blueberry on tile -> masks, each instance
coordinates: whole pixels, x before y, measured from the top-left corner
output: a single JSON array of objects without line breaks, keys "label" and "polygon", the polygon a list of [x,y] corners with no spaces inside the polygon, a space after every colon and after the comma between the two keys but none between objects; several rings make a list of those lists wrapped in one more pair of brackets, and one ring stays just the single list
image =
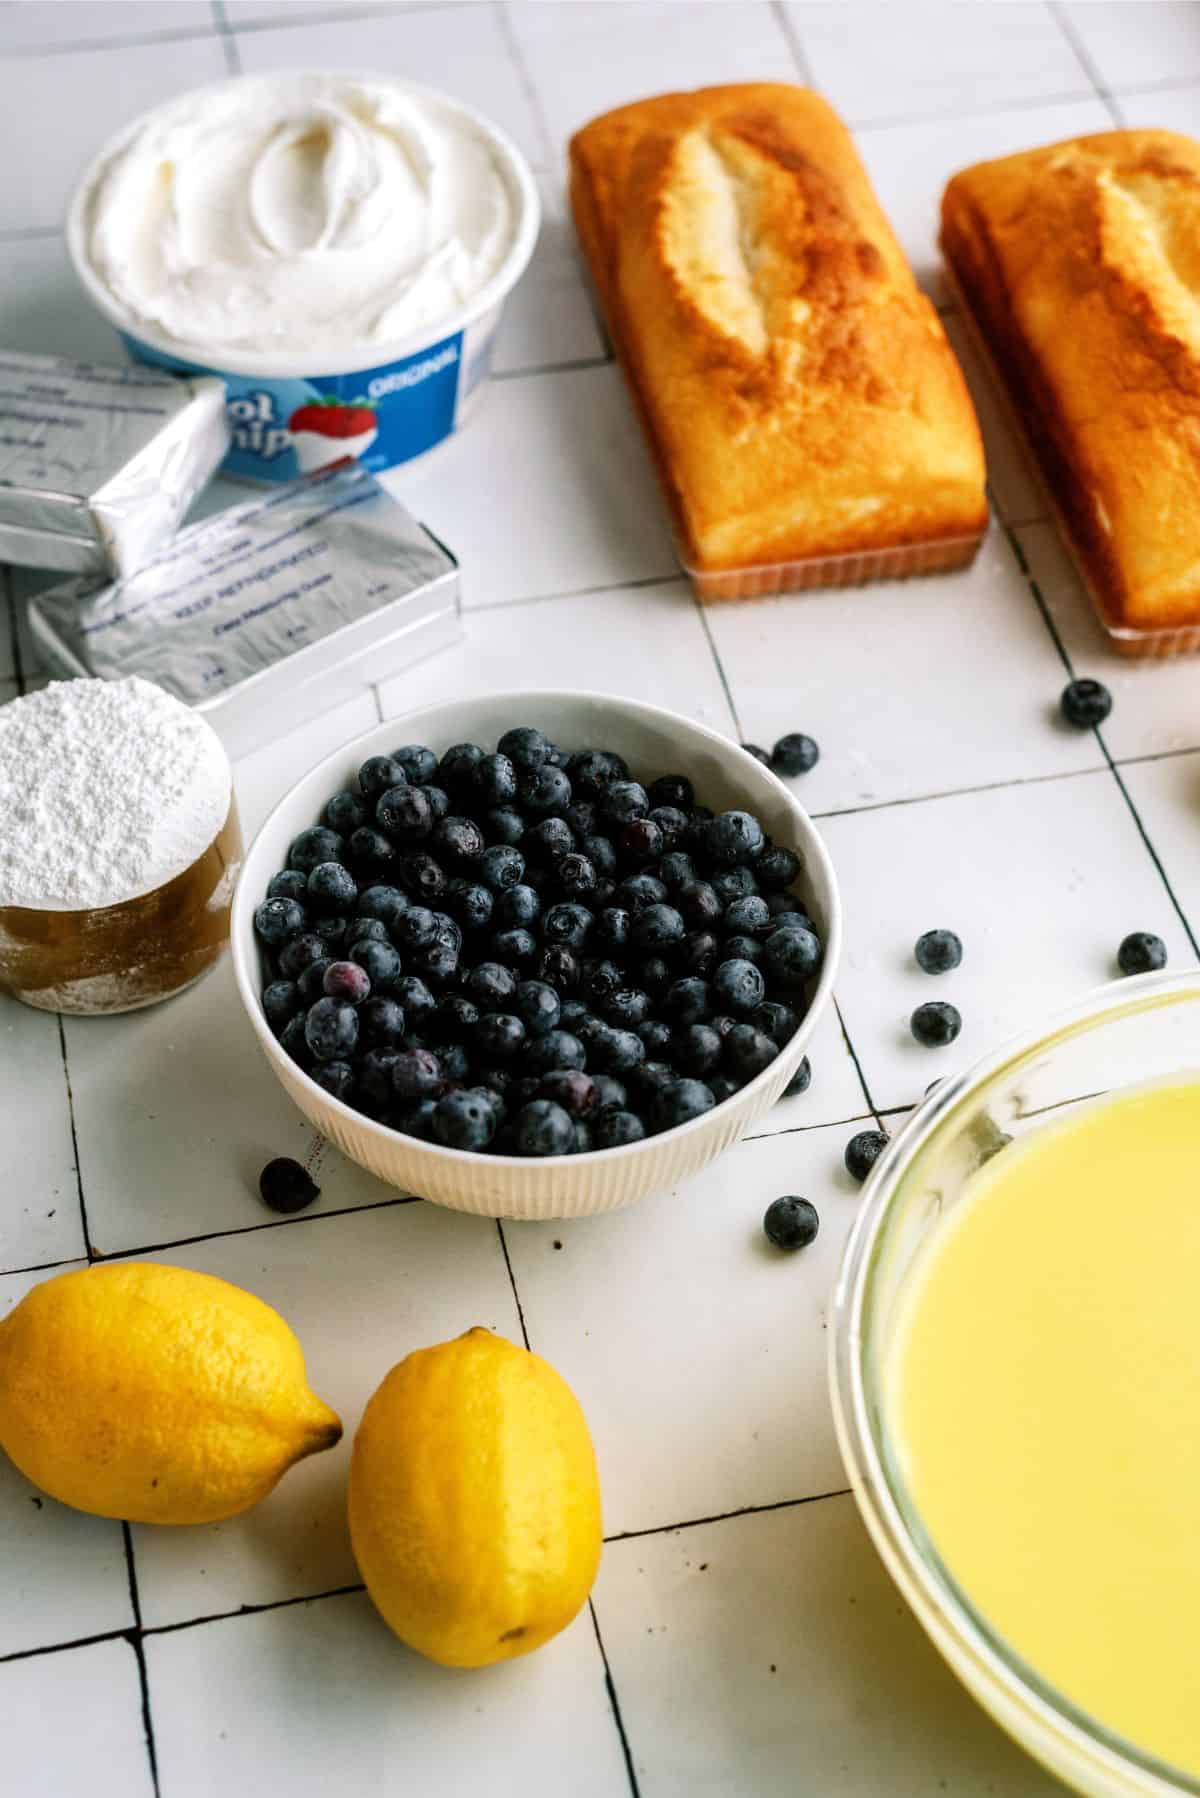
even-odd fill
[{"label": "blueberry on tile", "polygon": [[1108,688],[1094,678],[1073,679],[1064,689],[1060,698],[1061,713],[1067,723],[1078,729],[1094,728],[1104,722],[1112,710],[1112,696]]},{"label": "blueberry on tile", "polygon": [[1127,976],[1156,972],[1166,967],[1168,957],[1165,942],[1156,934],[1138,931],[1127,935],[1120,944],[1117,957],[1120,972]]},{"label": "blueberry on tile", "polygon": [[315,1201],[321,1190],[302,1166],[292,1158],[278,1157],[267,1163],[259,1176],[259,1190],[264,1203],[272,1210],[283,1215],[296,1213]]},{"label": "blueberry on tile", "polygon": [[811,1067],[808,1057],[803,1057],[800,1062],[795,1073],[783,1091],[781,1097],[786,1098],[795,1096],[807,1090],[811,1081]]},{"label": "blueberry on tile", "polygon": [[844,1153],[844,1164],[851,1177],[860,1183],[864,1181],[890,1140],[883,1131],[876,1129],[866,1129],[855,1134],[847,1143]]},{"label": "blueberry on tile", "polygon": [[917,940],[914,950],[916,962],[923,972],[932,975],[939,975],[956,969],[961,963],[963,951],[961,940],[953,931],[946,929],[932,929],[922,934]]},{"label": "blueberry on tile", "polygon": [[959,1034],[962,1026],[961,1016],[956,1007],[946,1002],[930,1001],[918,1007],[913,1013],[910,1021],[913,1037],[925,1047],[943,1047],[953,1042]]},{"label": "blueberry on tile", "polygon": [[815,1207],[805,1198],[793,1195],[787,1195],[774,1200],[767,1209],[763,1221],[763,1229],[769,1241],[776,1247],[783,1250],[798,1250],[814,1242],[819,1230],[819,1217]]},{"label": "blueberry on tile", "polygon": [[773,747],[770,764],[775,773],[786,778],[794,778],[812,770],[819,758],[819,747],[811,737],[801,733],[788,733],[780,738]]}]

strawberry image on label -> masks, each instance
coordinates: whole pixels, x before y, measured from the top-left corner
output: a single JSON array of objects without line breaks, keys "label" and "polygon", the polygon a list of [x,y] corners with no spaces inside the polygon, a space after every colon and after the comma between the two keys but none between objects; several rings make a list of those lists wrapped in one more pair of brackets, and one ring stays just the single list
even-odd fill
[{"label": "strawberry image on label", "polygon": [[362,400],[344,401],[334,396],[308,402],[295,410],[288,420],[288,427],[301,473],[308,473],[344,458],[360,458],[374,441],[378,433],[377,413],[372,406]]}]

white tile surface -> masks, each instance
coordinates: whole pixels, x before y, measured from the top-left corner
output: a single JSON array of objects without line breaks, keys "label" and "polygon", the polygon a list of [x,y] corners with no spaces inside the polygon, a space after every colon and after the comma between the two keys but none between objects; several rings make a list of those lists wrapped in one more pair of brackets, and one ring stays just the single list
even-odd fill
[{"label": "white tile surface", "polygon": [[819,0],[784,0],[817,86],[850,123],[953,113],[963,116],[999,103],[1092,94],[1092,84],[1048,7],[1041,4],[1008,5],[991,0],[924,0],[902,7],[864,0],[830,6]]},{"label": "white tile surface", "polygon": [[[677,710],[725,734],[734,735],[733,721],[703,624],[686,583],[674,582],[546,600],[516,607],[498,606],[473,613],[464,643],[380,688],[384,716],[454,697],[521,688],[536,673],[536,685],[612,690]],[[631,666],[628,644],[636,635],[640,654]]]},{"label": "white tile surface", "polygon": [[942,191],[952,174],[973,163],[1084,133],[1112,129],[1112,117],[1099,99],[1085,99],[1035,108],[1022,108],[929,122],[864,129],[857,134],[857,143],[877,193],[922,286],[938,301],[947,297],[937,246]]},{"label": "white tile surface", "polygon": [[495,1223],[421,1204],[411,1204],[254,1235],[229,1237],[161,1255],[158,1259],[217,1275],[256,1293],[283,1314],[303,1344],[310,1385],[341,1415],[346,1433],[340,1445],[293,1468],[267,1500],[243,1517],[193,1530],[134,1529],[142,1615],[148,1627],[329,1590],[359,1581],[345,1522],[345,1487],[352,1439],[367,1400],[392,1366],[413,1350],[449,1339],[480,1323],[520,1343],[519,1321]]},{"label": "white tile surface", "polygon": [[243,72],[254,74],[280,68],[341,69],[402,77],[448,91],[474,106],[509,133],[533,162],[544,161],[544,149],[537,122],[493,7],[454,4],[440,7],[415,7],[361,16],[348,7],[345,16],[309,24],[301,15],[285,29],[238,33],[237,46]]},{"label": "white tile surface", "polygon": [[6,349],[45,354],[63,354],[115,364],[124,363],[125,355],[111,326],[89,302],[70,265],[63,239],[56,235],[8,242],[3,247],[4,280],[0,287],[0,340]]},{"label": "white tile surface", "polygon": [[1103,758],[1094,739],[1047,728],[1044,712],[1064,684],[1061,662],[1010,546],[995,525],[970,570],[926,579],[709,608],[709,621],[746,739],[767,747],[788,730],[805,731],[821,745],[821,761],[791,788],[814,814],[1044,774],[1100,766]]},{"label": "white tile surface", "polygon": [[[472,1790],[490,1798],[525,1798],[536,1792],[571,1794],[571,1798],[623,1798],[628,1788],[616,1732],[611,1723],[602,1665],[586,1610],[566,1632],[537,1654],[476,1674],[441,1669],[412,1655],[390,1635],[364,1595],[352,1595],[147,1639],[147,1659],[162,1788],[177,1798],[212,1798],[212,1794],[286,1793],[289,1798],[323,1798],[343,1789],[359,1798],[458,1798]],[[289,1718],[285,1734],[264,1730],[264,1716]]]},{"label": "white tile surface", "polygon": [[1097,621],[1055,525],[1046,522],[1017,532],[1031,571],[1077,674],[1100,679],[1113,695],[1113,710],[1103,726],[1104,740],[1115,759],[1200,746],[1200,717],[1196,705],[1196,663],[1191,656],[1170,661],[1138,660],[1121,657],[1111,645]]},{"label": "white tile surface", "polygon": [[490,383],[466,429],[414,463],[387,476],[388,486],[448,544],[463,563],[463,605],[470,607],[670,575],[677,570],[659,490],[621,376],[613,365]]},{"label": "white tile surface", "polygon": [[[101,1255],[218,1231],[242,1229],[277,1221],[259,1199],[257,1181],[265,1162],[282,1154],[306,1163],[316,1144],[315,1132],[285,1095],[258,1048],[237,999],[228,957],[203,981],[170,1003],[120,1018],[69,1018],[66,1028],[83,1182],[92,1242]],[[322,1189],[317,1208],[336,1210],[395,1199],[397,1193],[329,1149],[313,1173]]]},{"label": "white tile surface", "polygon": [[543,210],[541,232],[530,266],[506,302],[492,358],[493,371],[505,374],[541,369],[574,362],[603,359],[606,350],[586,288],[573,225],[568,218],[561,179],[543,174],[538,181]]},{"label": "white tile surface", "polygon": [[[213,36],[181,46],[169,43],[65,53],[48,57],[6,57],[0,53],[0,77],[6,101],[0,112],[0,170],[11,171],[0,183],[0,231],[60,226],[76,181],[104,140],[135,115],[189,87],[224,77],[226,68],[220,40]],[[36,167],[36,179],[30,178],[31,160]]]},{"label": "white tile surface", "polygon": [[53,50],[60,44],[155,36],[170,32],[203,34],[214,31],[213,12],[208,0],[108,0],[102,5],[93,0],[8,0],[0,6],[0,52]]},{"label": "white tile surface", "polygon": [[568,136],[595,115],[630,101],[668,89],[679,90],[712,83],[747,81],[795,81],[800,78],[791,49],[770,7],[761,0],[741,0],[737,7],[719,3],[688,4],[686,11],[674,0],[573,0],[567,5],[540,4],[535,0],[515,0],[508,13],[539,97],[556,154],[562,154]]},{"label": "white tile surface", "polygon": [[[825,1389],[825,1306],[858,1194],[840,1159],[853,1126],[834,1126],[748,1140],[678,1190],[647,1200],[634,1210],[565,1224],[511,1226],[506,1233],[531,1345],[561,1371],[578,1395],[594,1432],[604,1498],[606,1536],[843,1488]],[[821,1231],[810,1249],[788,1256],[772,1248],[762,1235],[762,1217],[770,1201],[787,1192],[809,1197],[821,1216]]]},{"label": "white tile surface", "polygon": [[1188,0],[1086,0],[1085,4],[1070,0],[1064,9],[1105,84],[1114,90],[1128,89],[1159,81],[1179,80],[1200,74],[1200,11]]},{"label": "white tile surface", "polygon": [[1118,106],[1125,123],[1132,127],[1152,126],[1176,130],[1193,136],[1200,128],[1200,84],[1118,95]]},{"label": "white tile surface", "polygon": [[[5,1602],[0,1614],[0,1657],[130,1627],[134,1621],[120,1524],[72,1510],[38,1491],[5,1456],[0,1455],[0,1561],[6,1569]],[[40,1272],[0,1278],[0,1322],[5,1318],[33,1286],[54,1275]],[[0,1679],[0,1712],[4,1704],[3,1685]]]},{"label": "white tile surface", "polygon": [[[842,882],[847,947],[839,984],[840,1004],[876,1105],[888,1107],[914,1103],[931,1080],[964,1067],[1023,1027],[1115,976],[1116,947],[1129,931],[1147,929],[1164,937],[1176,968],[1195,965],[1170,901],[1111,776],[1104,772],[825,820],[822,828]],[[963,1014],[963,1033],[946,1049],[928,1049],[916,1043],[907,1024],[914,1007],[928,1000],[950,1000]],[[923,975],[913,962],[912,947],[920,933],[935,926],[955,929],[965,945],[961,968],[940,978]]]},{"label": "white tile surface", "polygon": [[[251,27],[275,27],[292,23],[310,23],[344,16],[348,19],[358,15],[368,15],[375,12],[398,12],[406,10],[406,0],[224,0],[224,9],[227,22],[235,31]],[[473,0],[442,0],[442,3],[471,4]],[[413,5],[429,4],[431,0],[408,0]]]},{"label": "white tile surface", "polygon": [[[1121,774],[1150,840],[1163,863],[1166,876],[1195,936],[1200,937],[1200,843],[1195,826],[1200,800],[1200,754],[1193,753],[1127,766]],[[1172,959],[1171,966],[1181,970],[1190,964],[1186,952],[1180,961]]]},{"label": "white tile surface", "polygon": [[797,1792],[831,1798],[926,1798],[930,1793],[991,1794],[995,1798],[1055,1798],[1063,1789],[1035,1766],[971,1703],[904,1607],[846,1497],[613,1545],[607,1552],[596,1591],[596,1605],[642,1792],[664,1795],[743,1793],[759,1798],[792,1798]]},{"label": "white tile surface", "polygon": [[84,1246],[76,1180],[69,1105],[61,1052],[58,1018],[0,994],[0,1091],[11,1096],[21,1091],[21,1102],[5,1106],[5,1136],[11,1172],[0,1212],[0,1270],[35,1266],[83,1253]]},{"label": "white tile surface", "polygon": [[21,1798],[67,1798],[94,1792],[101,1777],[106,1789],[125,1798],[151,1798],[154,1790],[144,1732],[135,1649],[125,1640],[114,1640],[53,1655],[44,1655],[0,1666],[0,1726],[4,1739],[4,1777],[6,1789]]}]

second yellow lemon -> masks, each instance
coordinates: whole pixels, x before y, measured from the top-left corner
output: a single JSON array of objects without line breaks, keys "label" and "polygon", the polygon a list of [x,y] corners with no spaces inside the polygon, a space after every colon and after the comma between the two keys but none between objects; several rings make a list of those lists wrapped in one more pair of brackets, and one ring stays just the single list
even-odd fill
[{"label": "second yellow lemon", "polygon": [[26,1476],[61,1501],[84,1511],[142,1522],[194,1525],[233,1516],[265,1496],[294,1461],[337,1443],[343,1431],[337,1415],[308,1389],[301,1346],[284,1320],[261,1299],[213,1276],[165,1265],[121,1262],[66,1273],[35,1286],[0,1326],[0,1444]]},{"label": "second yellow lemon", "polygon": [[394,1632],[417,1651],[447,1666],[476,1667],[531,1652],[565,1627],[586,1601],[602,1551],[600,1497],[593,1447],[583,1412],[566,1383],[543,1359],[478,1327],[449,1342],[412,1354],[390,1372],[369,1403],[354,1444],[349,1486],[349,1521],[354,1552],[371,1597]]}]

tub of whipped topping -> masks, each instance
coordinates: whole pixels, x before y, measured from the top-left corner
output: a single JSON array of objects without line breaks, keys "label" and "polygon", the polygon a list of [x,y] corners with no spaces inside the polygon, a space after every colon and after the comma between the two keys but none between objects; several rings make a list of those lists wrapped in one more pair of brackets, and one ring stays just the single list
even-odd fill
[{"label": "tub of whipped topping", "polygon": [[243,854],[228,757],[208,722],[159,688],[135,678],[56,683],[0,706],[0,989],[34,1007],[67,1013],[104,1014],[134,1010],[163,1000],[189,986],[216,962],[228,939],[230,903]]},{"label": "tub of whipped topping", "polygon": [[226,381],[233,442],[223,472],[252,480],[287,481],[350,455],[376,472],[418,456],[459,428],[485,375],[504,299],[526,267],[536,239],[540,206],[530,169],[506,135],[472,109],[432,90],[383,77],[298,72],[242,77],[193,92],[136,120],[102,150],[83,178],[70,210],[67,241],[80,279],[136,360],[185,373],[216,373]]}]

